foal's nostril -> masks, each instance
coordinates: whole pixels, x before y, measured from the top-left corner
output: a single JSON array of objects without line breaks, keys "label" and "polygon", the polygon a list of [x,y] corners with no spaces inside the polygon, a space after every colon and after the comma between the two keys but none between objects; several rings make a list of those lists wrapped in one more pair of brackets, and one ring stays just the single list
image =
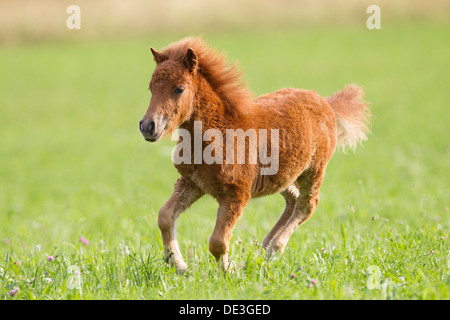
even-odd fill
[{"label": "foal's nostril", "polygon": [[148,126],[148,132],[151,134],[149,135],[153,135],[155,130],[155,122],[153,121],[151,121]]},{"label": "foal's nostril", "polygon": [[142,129],[143,120],[140,120],[139,123],[139,130],[142,131],[143,127]]}]

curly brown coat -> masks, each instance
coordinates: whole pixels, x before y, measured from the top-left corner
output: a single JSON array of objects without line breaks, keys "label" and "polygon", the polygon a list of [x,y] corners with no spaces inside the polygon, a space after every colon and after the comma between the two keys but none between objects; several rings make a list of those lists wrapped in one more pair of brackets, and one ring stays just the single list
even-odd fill
[{"label": "curly brown coat", "polygon": [[[215,228],[209,240],[209,249],[225,271],[229,268],[228,246],[233,228],[243,209],[252,198],[280,192],[286,200],[286,207],[276,224],[263,240],[263,246],[269,255],[284,248],[295,229],[312,215],[319,201],[319,191],[324,175],[326,166],[337,145],[354,149],[358,143],[366,139],[370,117],[370,113],[363,99],[363,92],[358,86],[350,85],[326,100],[313,91],[286,88],[252,99],[251,93],[241,81],[241,74],[234,65],[227,65],[224,57],[197,38],[186,38],[169,46],[161,52],[151,49],[157,64],[150,83],[152,96],[148,110],[140,123],[141,132],[148,141],[156,141],[162,136],[171,134],[178,126],[194,135],[194,125],[197,120],[202,124],[202,134],[209,129],[219,130],[224,137],[229,129],[255,130],[259,144],[264,146],[266,150],[276,150],[278,155],[277,172],[271,175],[261,175],[261,168],[268,166],[259,160],[255,163],[246,162],[242,164],[227,162],[225,152],[222,163],[179,163],[176,167],[181,176],[175,185],[174,192],[159,212],[158,222],[162,235],[166,260],[182,272],[187,268],[179,249],[174,233],[177,216],[205,194],[213,195],[219,205]],[[274,147],[272,138],[259,136],[260,129],[278,129],[278,143]],[[250,141],[244,146],[246,157],[250,152]],[[213,142],[202,140],[202,149]],[[228,140],[223,139],[223,148],[227,147]],[[195,150],[193,140],[191,152]]]}]

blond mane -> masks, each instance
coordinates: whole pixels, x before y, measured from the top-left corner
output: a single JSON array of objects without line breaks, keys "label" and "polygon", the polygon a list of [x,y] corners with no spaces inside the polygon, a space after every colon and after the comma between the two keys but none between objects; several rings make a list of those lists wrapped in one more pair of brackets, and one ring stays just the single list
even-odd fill
[{"label": "blond mane", "polygon": [[224,54],[219,54],[216,50],[209,47],[199,38],[187,37],[166,47],[161,51],[170,59],[180,59],[186,52],[189,47],[197,54],[199,66],[199,71],[209,83],[211,87],[222,100],[227,111],[234,116],[238,116],[248,114],[252,105],[251,100],[253,96],[241,79],[242,72],[237,67],[235,63],[231,65],[227,64]]}]

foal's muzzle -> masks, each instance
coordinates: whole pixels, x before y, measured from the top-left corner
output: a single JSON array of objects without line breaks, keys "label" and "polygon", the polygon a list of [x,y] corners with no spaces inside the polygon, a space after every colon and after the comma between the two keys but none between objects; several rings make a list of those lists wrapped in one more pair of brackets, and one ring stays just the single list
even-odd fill
[{"label": "foal's muzzle", "polygon": [[145,140],[150,142],[154,142],[158,140],[163,134],[168,122],[168,119],[160,115],[156,115],[148,118],[144,117],[139,123],[139,128]]}]

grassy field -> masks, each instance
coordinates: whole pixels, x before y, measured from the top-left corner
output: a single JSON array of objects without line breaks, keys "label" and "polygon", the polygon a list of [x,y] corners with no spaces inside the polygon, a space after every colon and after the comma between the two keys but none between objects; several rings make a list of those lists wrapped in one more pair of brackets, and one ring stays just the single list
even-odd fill
[{"label": "grassy field", "polygon": [[267,262],[261,252],[260,243],[282,212],[284,203],[280,195],[254,200],[246,208],[234,231],[230,246],[231,256],[238,268],[233,274],[222,274],[208,250],[208,238],[213,229],[217,205],[213,199],[204,197],[178,219],[177,230],[180,247],[191,269],[181,277],[165,265],[157,222],[157,211],[170,195],[178,175],[169,157],[174,143],[166,139],[156,144],[145,143],[138,130],[138,122],[146,111],[150,97],[147,87],[154,66],[149,47],[161,48],[181,37],[168,35],[141,39],[87,42],[58,42],[0,47],[0,299],[450,299],[450,293],[450,200],[449,92],[448,88],[450,24],[400,24],[373,31],[363,28],[321,29],[205,34],[204,39],[213,46],[227,52],[229,62],[238,60],[254,96],[289,86],[314,90],[326,97],[349,83],[357,83],[364,88],[374,116],[371,137],[355,154],[336,153],[328,166],[319,206],[312,218],[294,233],[283,256],[277,255]]}]

